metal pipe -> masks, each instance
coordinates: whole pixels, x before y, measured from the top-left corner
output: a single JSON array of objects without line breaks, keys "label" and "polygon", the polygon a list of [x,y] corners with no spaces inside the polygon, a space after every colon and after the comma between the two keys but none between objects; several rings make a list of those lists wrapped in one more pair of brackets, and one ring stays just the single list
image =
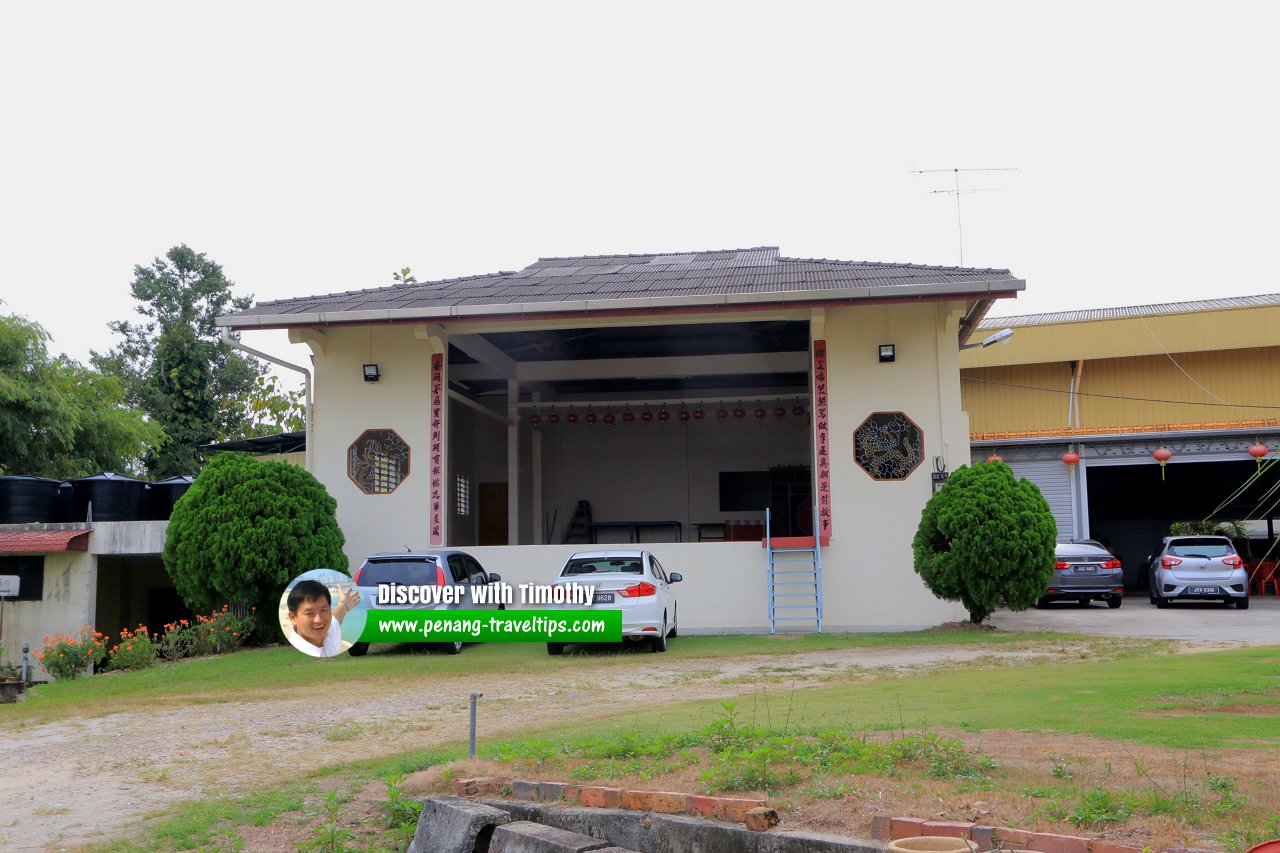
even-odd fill
[{"label": "metal pipe", "polygon": [[312,377],[309,369],[283,360],[246,345],[225,334],[219,338],[220,342],[230,347],[270,362],[282,367],[302,373],[304,377],[305,397],[306,401],[305,422],[305,435],[306,447],[305,454],[306,470],[313,473],[313,444],[312,440],[313,424],[313,412]]},{"label": "metal pipe", "polygon": [[477,727],[477,700],[483,696],[483,693],[473,691],[470,695],[470,718],[469,741],[469,756],[472,760],[476,757]]}]

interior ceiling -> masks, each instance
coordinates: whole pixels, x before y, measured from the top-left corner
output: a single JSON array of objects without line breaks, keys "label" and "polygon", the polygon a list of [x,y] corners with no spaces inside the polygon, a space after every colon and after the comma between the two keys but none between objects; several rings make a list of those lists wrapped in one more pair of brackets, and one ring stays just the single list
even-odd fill
[{"label": "interior ceiling", "polygon": [[[587,328],[482,334],[483,339],[517,363],[604,360],[671,357],[695,359],[705,356],[744,355],[809,351],[809,330],[807,321],[767,321],[751,322]],[[726,390],[744,393],[743,389],[782,395],[807,393],[808,377],[805,373],[764,373],[742,372],[716,375],[658,378],[623,378],[546,380],[544,384],[567,399],[625,395],[659,396],[670,393],[675,399]],[[495,374],[492,380],[468,378],[463,389],[474,395],[506,392],[506,379]],[[476,360],[452,344],[449,357],[451,365],[476,364]]]}]

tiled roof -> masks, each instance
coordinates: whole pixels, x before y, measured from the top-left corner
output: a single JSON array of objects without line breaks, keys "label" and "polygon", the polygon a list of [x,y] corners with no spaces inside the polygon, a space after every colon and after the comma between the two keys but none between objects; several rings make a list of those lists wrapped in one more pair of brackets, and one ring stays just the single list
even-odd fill
[{"label": "tiled roof", "polygon": [[46,553],[66,551],[87,551],[89,530],[79,529],[77,530],[0,530],[0,553],[11,554],[21,554]]},{"label": "tiled roof", "polygon": [[682,253],[543,258],[522,270],[265,302],[223,319],[223,325],[237,326],[317,322],[340,321],[345,318],[331,315],[353,312],[389,312],[386,317],[449,316],[451,312],[475,315],[489,307],[509,314],[512,306],[529,306],[532,313],[563,310],[566,303],[591,303],[574,310],[608,310],[610,300],[692,298],[694,303],[721,304],[752,296],[785,300],[804,294],[804,298],[915,298],[933,293],[1001,294],[1023,289],[1024,282],[1003,270],[781,257],[777,247]]},{"label": "tiled roof", "polygon": [[1262,295],[1224,298],[1197,301],[1177,302],[1099,309],[1093,309],[1014,316],[988,317],[979,324],[980,329],[1061,324],[1102,320],[1145,317],[1152,316],[1280,305],[1280,294],[1266,294]]}]

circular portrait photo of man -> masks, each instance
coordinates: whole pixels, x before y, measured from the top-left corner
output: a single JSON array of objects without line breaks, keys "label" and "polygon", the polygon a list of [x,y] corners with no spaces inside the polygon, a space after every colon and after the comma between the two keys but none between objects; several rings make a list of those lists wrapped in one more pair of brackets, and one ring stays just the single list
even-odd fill
[{"label": "circular portrait photo of man", "polygon": [[320,658],[333,657],[346,652],[359,637],[364,627],[364,610],[359,592],[351,577],[342,572],[329,569],[314,569],[301,574],[288,585],[281,598],[279,612],[281,627],[288,642],[307,655]]}]

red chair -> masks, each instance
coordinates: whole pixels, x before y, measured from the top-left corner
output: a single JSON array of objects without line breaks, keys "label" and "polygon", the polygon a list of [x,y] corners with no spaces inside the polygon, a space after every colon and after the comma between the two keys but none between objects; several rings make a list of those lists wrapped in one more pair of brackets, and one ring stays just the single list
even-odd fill
[{"label": "red chair", "polygon": [[1260,595],[1267,594],[1266,589],[1270,586],[1272,594],[1280,596],[1280,563],[1274,562],[1261,562],[1250,567],[1249,578],[1251,592]]}]

